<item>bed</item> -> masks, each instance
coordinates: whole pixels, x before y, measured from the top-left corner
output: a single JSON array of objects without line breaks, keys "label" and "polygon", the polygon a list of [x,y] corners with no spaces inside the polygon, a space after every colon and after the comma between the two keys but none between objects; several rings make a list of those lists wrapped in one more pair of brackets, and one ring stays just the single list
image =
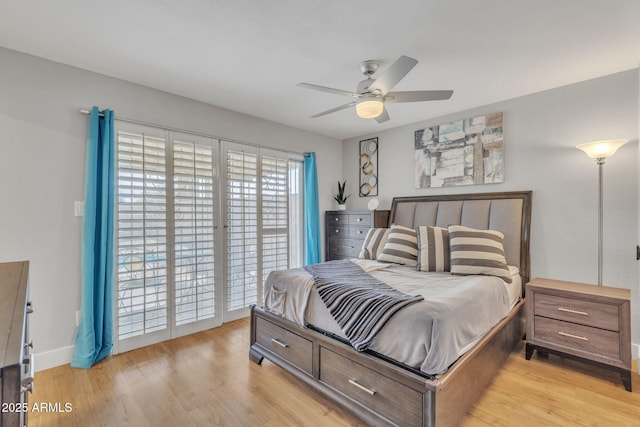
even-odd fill
[{"label": "bed", "polygon": [[[266,289],[276,288],[287,295],[287,309],[275,310],[273,301],[265,307],[251,307],[250,359],[259,365],[265,357],[280,366],[317,391],[346,408],[365,421],[374,425],[448,426],[457,425],[493,378],[507,357],[522,340],[524,333],[524,284],[529,280],[529,237],[531,210],[531,191],[394,198],[388,223],[413,228],[420,226],[446,227],[457,224],[481,230],[498,230],[504,235],[504,252],[516,285],[503,292],[509,296],[508,306],[488,332],[461,343],[453,351],[453,359],[430,360],[423,354],[403,359],[402,353],[413,354],[406,350],[394,353],[399,343],[385,347],[384,335],[398,335],[400,319],[427,302],[419,301],[395,313],[364,351],[356,351],[323,310],[322,303],[313,291],[301,292],[287,282],[287,275],[299,276],[308,282],[309,272],[301,270],[279,273],[270,278],[271,284]],[[407,267],[381,267],[374,262],[357,261],[359,266],[370,271],[371,276],[387,278],[397,276],[422,274],[440,280],[460,280],[450,274],[413,272]],[[403,337],[400,341],[413,344],[413,338]],[[300,301],[307,302],[296,306],[295,299],[302,294]],[[417,343],[417,348],[424,347],[425,343]]]}]

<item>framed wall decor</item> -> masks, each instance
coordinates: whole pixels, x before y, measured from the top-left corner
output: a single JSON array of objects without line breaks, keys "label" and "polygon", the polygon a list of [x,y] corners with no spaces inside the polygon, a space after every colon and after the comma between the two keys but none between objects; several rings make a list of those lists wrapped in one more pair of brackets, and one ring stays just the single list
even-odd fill
[{"label": "framed wall decor", "polygon": [[421,129],[415,131],[415,188],[427,188],[466,185],[473,185],[504,182],[504,151],[503,128],[503,112],[496,112]]},{"label": "framed wall decor", "polygon": [[378,196],[378,138],[376,137],[360,141],[359,158],[359,196],[363,197]]}]

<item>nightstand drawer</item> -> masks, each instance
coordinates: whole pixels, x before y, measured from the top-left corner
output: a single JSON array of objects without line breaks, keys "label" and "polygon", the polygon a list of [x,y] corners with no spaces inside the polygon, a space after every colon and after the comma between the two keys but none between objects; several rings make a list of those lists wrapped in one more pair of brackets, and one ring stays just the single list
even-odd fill
[{"label": "nightstand drawer", "polygon": [[620,360],[620,338],[619,333],[606,330],[538,316],[535,316],[533,336],[535,337],[536,342],[552,344],[560,350],[577,355],[589,354],[590,356],[597,355],[616,360]]},{"label": "nightstand drawer", "polygon": [[262,346],[281,356],[295,365],[307,373],[312,374],[312,342],[300,336],[286,330],[268,321],[258,317],[256,320],[256,342]]},{"label": "nightstand drawer", "polygon": [[541,293],[534,294],[534,307],[535,315],[547,317],[551,318],[614,331],[619,331],[619,313],[618,305],[609,304],[601,302],[589,301],[576,298],[571,298]]},{"label": "nightstand drawer", "polygon": [[342,394],[364,406],[374,410],[390,420],[395,424],[411,426],[423,425],[422,420],[422,394],[402,384],[397,382],[343,356],[321,347],[320,352],[320,380]]}]

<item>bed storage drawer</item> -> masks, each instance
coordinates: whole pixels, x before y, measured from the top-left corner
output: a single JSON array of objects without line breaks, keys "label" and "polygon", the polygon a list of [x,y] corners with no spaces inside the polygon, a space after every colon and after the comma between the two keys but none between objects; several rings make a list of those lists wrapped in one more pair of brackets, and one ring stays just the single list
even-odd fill
[{"label": "bed storage drawer", "polygon": [[423,395],[417,391],[393,380],[345,357],[323,347],[320,347],[320,381],[363,406],[372,410],[385,417],[393,423],[398,425],[417,426],[423,424],[422,415],[423,410],[422,405]]},{"label": "bed storage drawer", "polygon": [[267,349],[277,354],[304,371],[310,374],[312,373],[312,342],[298,335],[288,331],[262,318],[258,317],[256,320],[256,342]]}]

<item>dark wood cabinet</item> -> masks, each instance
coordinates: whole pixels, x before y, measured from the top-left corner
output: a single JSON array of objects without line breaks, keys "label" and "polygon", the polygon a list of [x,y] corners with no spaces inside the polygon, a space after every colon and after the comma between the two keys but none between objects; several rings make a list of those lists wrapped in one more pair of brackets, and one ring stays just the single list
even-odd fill
[{"label": "dark wood cabinet", "polygon": [[547,279],[534,279],[526,285],[527,338],[526,351],[526,359],[530,358],[535,349],[544,354],[548,351],[609,367],[619,371],[625,388],[631,392],[630,290]]},{"label": "dark wood cabinet", "polygon": [[25,262],[0,263],[0,341],[2,345],[0,349],[0,394],[2,402],[2,410],[0,414],[0,427],[21,427],[27,425],[27,417],[29,410],[27,395],[31,390],[33,385],[33,359],[28,330],[28,315],[31,311],[31,305],[28,301],[28,273],[29,263]]},{"label": "dark wood cabinet", "polygon": [[342,210],[340,211],[326,211],[325,222],[325,261],[349,258],[357,258],[359,254],[368,230],[371,228],[377,228],[388,227],[389,210],[376,210],[372,211],[364,210]]}]

